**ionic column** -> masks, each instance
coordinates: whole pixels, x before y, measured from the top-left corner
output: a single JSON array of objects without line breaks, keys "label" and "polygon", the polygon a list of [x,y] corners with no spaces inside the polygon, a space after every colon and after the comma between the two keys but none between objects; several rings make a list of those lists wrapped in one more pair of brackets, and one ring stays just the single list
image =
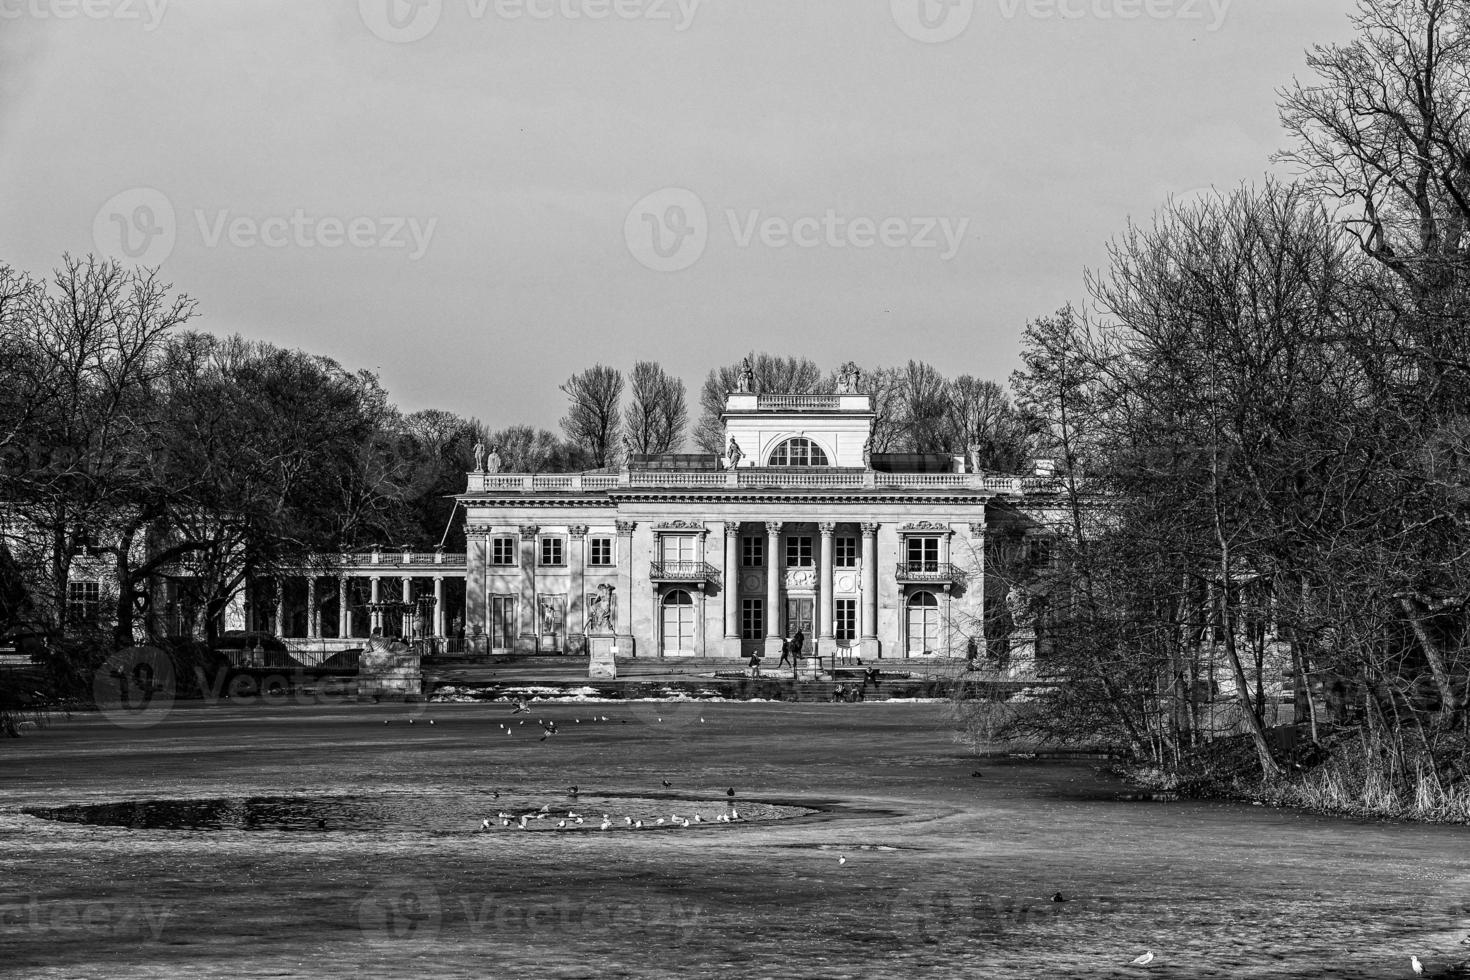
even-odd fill
[{"label": "ionic column", "polygon": [[820,555],[818,609],[818,643],[821,650],[835,650],[833,580],[835,522],[822,522],[818,524],[820,535]]},{"label": "ionic column", "polygon": [[276,583],[276,594],[275,627],[275,635],[282,637],[286,637],[285,618],[285,601],[284,597],[285,585],[284,579],[277,578]]},{"label": "ionic column", "polygon": [[539,604],[538,599],[537,551],[540,529],[539,525],[525,525],[520,527],[521,588],[522,598],[520,615],[522,620],[521,636],[524,643],[528,644],[532,653],[539,652],[540,644]]},{"label": "ionic column", "polygon": [[741,526],[739,522],[727,522],[725,526],[724,577],[723,583],[724,595],[725,634],[726,639],[736,641],[740,640],[739,603],[739,547]]},{"label": "ionic column", "polygon": [[434,576],[434,597],[435,598],[433,628],[434,637],[441,638],[445,636],[444,576]]},{"label": "ionic column", "polygon": [[338,586],[339,609],[338,616],[338,637],[346,639],[350,636],[352,627],[351,614],[348,598],[349,589],[348,584],[350,579],[345,575],[340,575]]},{"label": "ionic column", "polygon": [[401,578],[402,586],[402,601],[406,607],[403,612],[403,619],[401,625],[401,635],[404,640],[411,640],[413,619],[412,596],[412,577],[405,576]]},{"label": "ionic column", "polygon": [[373,575],[370,579],[370,601],[371,605],[369,627],[370,633],[382,629],[384,624],[381,610],[379,606],[381,599],[381,578]]},{"label": "ionic column", "polygon": [[877,539],[879,525],[875,523],[864,523],[862,527],[863,543],[863,590],[861,620],[861,640],[866,641],[877,641],[878,568]]},{"label": "ionic column", "polygon": [[767,535],[766,558],[767,567],[766,632],[768,640],[780,640],[781,636],[779,613],[779,607],[781,592],[781,579],[783,572],[778,556],[778,549],[783,522],[766,522]]}]

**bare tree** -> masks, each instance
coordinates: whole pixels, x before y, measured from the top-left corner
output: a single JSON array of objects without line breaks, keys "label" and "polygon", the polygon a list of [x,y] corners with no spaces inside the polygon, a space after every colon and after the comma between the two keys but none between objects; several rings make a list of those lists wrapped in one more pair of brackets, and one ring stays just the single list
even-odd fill
[{"label": "bare tree", "polygon": [[[762,394],[796,394],[829,393],[835,390],[835,380],[825,376],[819,366],[806,358],[781,357],[765,353],[752,353],[749,357],[755,379],[755,391]],[[725,448],[721,417],[725,410],[727,394],[739,390],[743,361],[710,371],[700,393],[700,419],[694,431],[695,444],[705,453],[722,454]]]},{"label": "bare tree", "polygon": [[561,388],[570,401],[569,413],[559,423],[569,442],[588,456],[595,468],[610,466],[616,456],[620,431],[620,405],[624,387],[623,377],[615,368],[597,365],[571,377]]},{"label": "bare tree", "polygon": [[688,415],[684,382],[667,374],[656,361],[639,361],[630,374],[630,403],[624,412],[624,427],[630,442],[636,452],[648,454],[662,454],[676,451],[682,444]]}]

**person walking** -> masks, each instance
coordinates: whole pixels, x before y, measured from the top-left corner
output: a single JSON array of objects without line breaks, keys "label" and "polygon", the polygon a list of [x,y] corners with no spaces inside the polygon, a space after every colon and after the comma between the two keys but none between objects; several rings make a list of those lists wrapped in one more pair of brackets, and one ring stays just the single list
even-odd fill
[{"label": "person walking", "polygon": [[805,640],[804,632],[798,630],[791,642],[791,650],[794,662],[800,659]]},{"label": "person walking", "polygon": [[783,638],[781,645],[781,656],[778,665],[778,669],[790,662],[795,662],[791,661],[792,651],[792,640],[788,638]]}]

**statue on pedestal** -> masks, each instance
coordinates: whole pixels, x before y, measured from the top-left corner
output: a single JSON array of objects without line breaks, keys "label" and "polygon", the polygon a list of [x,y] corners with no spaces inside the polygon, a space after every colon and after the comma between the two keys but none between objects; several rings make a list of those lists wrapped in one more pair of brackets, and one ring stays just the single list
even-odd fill
[{"label": "statue on pedestal", "polygon": [[492,446],[484,465],[484,472],[491,474],[495,474],[500,472],[502,464],[501,458]]},{"label": "statue on pedestal", "polygon": [[474,472],[479,473],[485,472],[485,462],[486,448],[483,442],[477,442],[473,449],[474,459]]},{"label": "statue on pedestal", "polygon": [[854,362],[849,361],[841,367],[838,377],[837,390],[838,394],[849,394],[858,393],[862,378],[862,372]]},{"label": "statue on pedestal", "polygon": [[729,469],[733,469],[737,468],[744,454],[735,439],[732,437],[729,442],[726,455]]},{"label": "statue on pedestal", "polygon": [[755,385],[754,370],[748,357],[744,359],[740,373],[740,391],[746,393],[750,393],[754,391]]}]

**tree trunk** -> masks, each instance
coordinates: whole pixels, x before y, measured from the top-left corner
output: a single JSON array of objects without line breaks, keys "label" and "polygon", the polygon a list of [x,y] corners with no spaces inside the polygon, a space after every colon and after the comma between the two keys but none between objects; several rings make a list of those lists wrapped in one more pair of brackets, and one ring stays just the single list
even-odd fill
[{"label": "tree trunk", "polygon": [[1441,698],[1441,712],[1447,723],[1452,726],[1458,718],[1461,706],[1442,652],[1434,639],[1429,633],[1425,623],[1429,610],[1421,601],[1409,596],[1400,596],[1400,602],[1409,620],[1411,627],[1423,650]]}]

